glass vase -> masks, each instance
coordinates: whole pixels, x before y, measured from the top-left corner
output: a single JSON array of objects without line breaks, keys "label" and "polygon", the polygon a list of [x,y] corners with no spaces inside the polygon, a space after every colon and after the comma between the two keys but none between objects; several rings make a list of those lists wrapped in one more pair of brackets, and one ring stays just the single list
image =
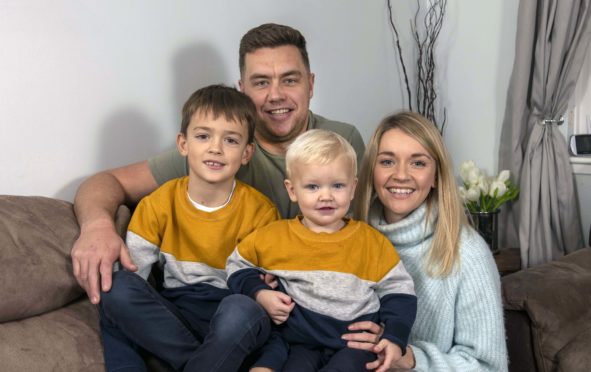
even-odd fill
[{"label": "glass vase", "polygon": [[499,253],[498,240],[498,215],[500,210],[498,208],[496,211],[488,212],[470,212],[471,219],[472,225],[479,233],[483,238],[488,245],[494,255]]}]

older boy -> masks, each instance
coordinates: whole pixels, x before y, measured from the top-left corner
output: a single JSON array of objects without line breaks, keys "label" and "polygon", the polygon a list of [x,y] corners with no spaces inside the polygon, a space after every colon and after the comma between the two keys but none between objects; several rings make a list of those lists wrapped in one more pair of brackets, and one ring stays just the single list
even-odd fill
[{"label": "older boy", "polygon": [[[349,349],[341,338],[351,323],[364,320],[384,323],[384,332],[378,346],[385,365],[402,356],[416,313],[416,300],[413,283],[393,247],[385,237],[365,223],[345,218],[356,187],[356,155],[349,143],[336,133],[322,130],[311,130],[301,135],[289,146],[286,157],[287,177],[285,186],[292,201],[299,204],[302,215],[293,219],[274,222],[252,233],[239,244],[227,261],[228,283],[231,290],[254,298],[267,312],[275,324],[283,340],[274,335],[255,366],[273,370],[312,371],[323,366],[341,371],[361,371],[376,358],[375,354],[365,351]],[[280,291],[273,290],[259,278],[261,273],[272,274],[278,278]]]},{"label": "older boy", "polygon": [[[187,159],[190,175],[167,182],[139,203],[129,225],[126,241],[132,258],[138,267],[137,274],[121,270],[114,274],[112,291],[102,293],[101,312],[101,326],[107,370],[131,369],[145,370],[138,349],[144,349],[164,360],[176,369],[216,371],[236,371],[247,354],[266,340],[270,326],[267,316],[254,301],[244,296],[231,296],[226,284],[225,263],[236,244],[253,230],[279,218],[278,212],[270,200],[253,188],[235,179],[236,172],[251,159],[253,148],[253,136],[256,114],[252,101],[245,95],[232,88],[216,85],[197,90],[183,106],[181,130],[177,137],[178,152]],[[164,273],[164,290],[158,291],[146,282],[154,263],[159,263]]]}]

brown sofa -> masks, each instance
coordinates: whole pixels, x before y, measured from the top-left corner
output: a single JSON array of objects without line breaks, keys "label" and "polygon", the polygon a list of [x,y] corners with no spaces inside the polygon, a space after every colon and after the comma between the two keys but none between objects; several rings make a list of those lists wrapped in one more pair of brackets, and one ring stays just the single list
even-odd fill
[{"label": "brown sofa", "polygon": [[[45,197],[0,196],[0,370],[4,372],[23,371],[104,371],[104,367],[96,307],[91,304],[72,276],[70,250],[79,232],[71,203]],[[591,365],[591,247],[576,252],[558,261],[509,275],[502,278],[511,371],[571,371],[588,370]],[[117,220],[119,232],[123,233],[129,219],[129,210],[120,207]],[[148,360],[148,370],[166,370],[165,366],[152,358]]]},{"label": "brown sofa", "polygon": [[[98,324],[97,308],[91,304],[73,276],[70,255],[70,251],[79,231],[71,203],[43,197],[0,196],[0,370],[8,372],[15,371],[104,371],[102,348]],[[127,208],[120,208],[118,215],[118,224],[121,232],[130,217]]]},{"label": "brown sofa", "polygon": [[510,371],[560,371],[571,372],[591,370],[591,248],[584,248],[555,261],[508,275],[502,278],[502,285]]}]

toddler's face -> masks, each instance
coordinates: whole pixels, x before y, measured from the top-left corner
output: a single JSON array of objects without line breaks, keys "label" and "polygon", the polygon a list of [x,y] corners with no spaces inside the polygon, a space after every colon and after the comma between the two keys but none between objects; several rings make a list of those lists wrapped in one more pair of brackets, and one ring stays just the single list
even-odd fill
[{"label": "toddler's face", "polygon": [[312,231],[332,233],[341,229],[344,225],[343,217],[347,214],[350,204],[353,198],[357,181],[350,162],[345,156],[341,155],[334,160],[326,164],[308,164],[296,163],[292,168],[291,177],[284,182],[291,200],[298,203],[303,217],[302,223]]}]

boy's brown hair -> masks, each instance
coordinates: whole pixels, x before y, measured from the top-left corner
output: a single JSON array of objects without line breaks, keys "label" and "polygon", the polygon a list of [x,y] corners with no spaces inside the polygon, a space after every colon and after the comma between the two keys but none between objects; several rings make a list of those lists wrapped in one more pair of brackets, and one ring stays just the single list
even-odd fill
[{"label": "boy's brown hair", "polygon": [[233,88],[222,85],[211,85],[200,89],[193,93],[185,103],[182,110],[181,128],[180,131],[186,137],[189,124],[194,114],[198,112],[205,114],[211,114],[215,120],[221,115],[227,120],[247,125],[248,135],[248,143],[254,142],[254,132],[257,120],[256,109],[251,99],[243,93]]}]

